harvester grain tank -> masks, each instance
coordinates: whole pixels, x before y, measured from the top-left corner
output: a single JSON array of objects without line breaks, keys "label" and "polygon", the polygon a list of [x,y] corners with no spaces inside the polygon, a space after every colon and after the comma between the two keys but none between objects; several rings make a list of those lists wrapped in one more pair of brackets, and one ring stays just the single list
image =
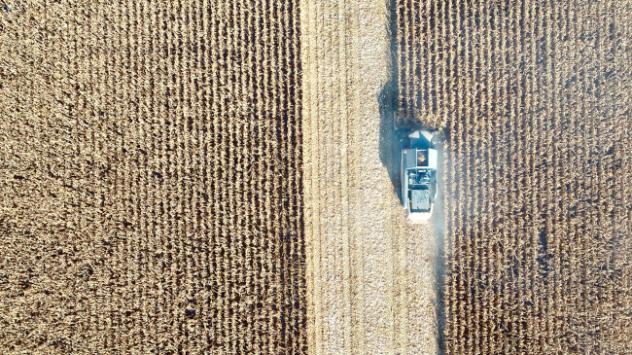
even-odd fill
[{"label": "harvester grain tank", "polygon": [[423,130],[417,130],[410,134],[404,142],[401,154],[401,199],[406,210],[408,220],[412,223],[424,223],[430,221],[437,193],[437,171],[439,155],[433,143],[433,133]]}]

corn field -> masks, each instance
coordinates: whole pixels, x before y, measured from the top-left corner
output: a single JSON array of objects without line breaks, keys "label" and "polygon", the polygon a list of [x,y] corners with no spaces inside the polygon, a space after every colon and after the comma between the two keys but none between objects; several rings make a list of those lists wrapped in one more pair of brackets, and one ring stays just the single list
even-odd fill
[{"label": "corn field", "polygon": [[298,6],[296,2],[211,0],[166,2],[136,1],[9,1],[1,8],[0,22],[0,244],[0,352],[59,353],[247,353],[305,353],[305,319],[306,315],[301,180],[300,88],[298,54]]},{"label": "corn field", "polygon": [[[265,0],[90,1],[0,0],[0,354],[148,353],[237,354],[629,354],[632,346],[632,117],[629,104],[632,100],[632,1],[569,0],[365,0],[361,1]],[[444,132],[440,192],[434,224],[410,225],[400,203],[400,136],[408,123]]]},{"label": "corn field", "polygon": [[445,171],[446,238],[450,248],[446,258],[444,343],[447,354],[576,353],[622,354],[630,351],[632,264],[628,259],[632,252],[631,157],[632,146],[631,115],[626,103],[631,100],[630,22],[632,3],[625,1],[590,2],[586,1],[400,1],[396,2],[398,103],[400,112],[429,126],[444,129],[447,137]]}]

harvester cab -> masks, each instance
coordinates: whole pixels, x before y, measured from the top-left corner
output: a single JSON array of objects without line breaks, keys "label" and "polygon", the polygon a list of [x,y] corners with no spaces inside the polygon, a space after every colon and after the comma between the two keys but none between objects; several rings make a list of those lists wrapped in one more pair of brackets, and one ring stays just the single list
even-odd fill
[{"label": "harvester cab", "polygon": [[409,222],[415,224],[428,222],[431,218],[437,192],[437,178],[438,152],[433,143],[433,133],[423,130],[417,130],[408,135],[403,144],[401,155],[401,199],[405,208]]}]

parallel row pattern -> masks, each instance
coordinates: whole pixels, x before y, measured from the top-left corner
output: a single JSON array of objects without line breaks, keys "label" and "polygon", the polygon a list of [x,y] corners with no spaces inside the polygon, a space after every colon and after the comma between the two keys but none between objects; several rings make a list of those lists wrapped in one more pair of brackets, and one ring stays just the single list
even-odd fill
[{"label": "parallel row pattern", "polygon": [[383,0],[353,1],[342,0],[330,1],[301,0],[301,53],[303,73],[304,197],[306,223],[307,261],[309,351],[313,354],[413,354],[436,352],[436,319],[434,315],[435,289],[433,269],[434,245],[431,230],[425,226],[411,226],[407,224],[391,176],[398,175],[399,159],[398,143],[389,121],[393,116],[381,105],[387,95],[389,67],[388,35],[385,30],[388,23],[387,2]]},{"label": "parallel row pattern", "polygon": [[303,71],[303,106],[305,195],[308,287],[310,304],[308,329],[310,352],[314,354],[328,354],[351,353],[353,347],[351,343],[353,330],[352,325],[350,285],[350,252],[348,196],[348,136],[347,132],[348,120],[346,71],[348,70],[346,59],[347,50],[344,44],[347,40],[346,21],[342,20],[347,15],[344,0],[320,3],[309,0],[303,0],[302,7],[301,32],[302,36],[301,49]]},{"label": "parallel row pattern", "polygon": [[302,207],[299,34],[297,1],[260,1],[181,0],[168,2],[122,0],[118,1],[0,1],[0,282],[0,352],[71,353],[166,353],[297,354],[306,352],[305,266]]},{"label": "parallel row pattern", "polygon": [[445,345],[447,354],[551,354],[558,353],[625,354],[632,348],[632,196],[632,117],[629,106],[632,99],[631,26],[632,3],[628,1],[589,2],[580,0],[548,1],[510,0],[506,1],[460,0],[438,1],[397,0],[397,66],[400,108],[425,120],[426,124],[444,127],[449,138],[446,147],[446,235],[450,248],[445,286],[446,308]]}]

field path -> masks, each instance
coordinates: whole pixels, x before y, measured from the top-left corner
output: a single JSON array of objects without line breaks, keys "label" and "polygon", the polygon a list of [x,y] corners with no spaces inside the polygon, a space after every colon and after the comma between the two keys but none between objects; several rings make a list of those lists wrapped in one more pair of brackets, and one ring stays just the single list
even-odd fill
[{"label": "field path", "polygon": [[437,348],[434,279],[434,240],[431,228],[408,226],[388,171],[392,147],[379,138],[386,136],[378,97],[389,78],[388,10],[385,0],[366,1],[361,3],[340,1],[334,2],[302,1],[301,6],[301,49],[303,76],[304,171],[309,309],[308,319],[309,349],[312,354],[354,354],[435,353]]}]

